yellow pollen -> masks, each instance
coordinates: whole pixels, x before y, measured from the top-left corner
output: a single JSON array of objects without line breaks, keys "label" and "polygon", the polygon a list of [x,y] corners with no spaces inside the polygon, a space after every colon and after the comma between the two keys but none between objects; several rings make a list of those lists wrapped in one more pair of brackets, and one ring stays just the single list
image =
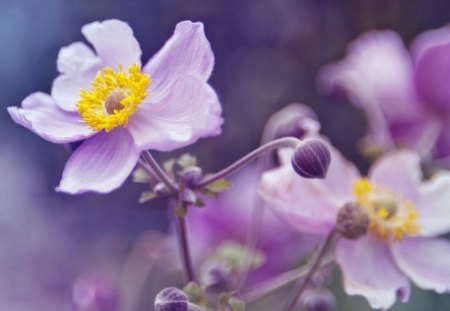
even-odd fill
[{"label": "yellow pollen", "polygon": [[141,73],[139,65],[133,64],[126,73],[120,65],[119,71],[115,71],[111,68],[107,67],[98,72],[94,80],[91,84],[92,88],[90,91],[80,90],[80,98],[76,108],[82,117],[82,122],[87,123],[90,127],[96,131],[104,130],[107,132],[118,126],[125,126],[129,118],[137,110],[138,106],[145,98],[148,94],[148,88],[152,81],[149,75]]},{"label": "yellow pollen", "polygon": [[418,232],[419,228],[417,221],[418,215],[411,202],[406,200],[401,196],[388,188],[380,187],[371,183],[366,177],[358,180],[354,183],[353,190],[357,202],[361,205],[365,207],[370,219],[369,230],[378,238],[386,241],[390,240],[397,241],[402,239],[403,237],[412,235]]}]

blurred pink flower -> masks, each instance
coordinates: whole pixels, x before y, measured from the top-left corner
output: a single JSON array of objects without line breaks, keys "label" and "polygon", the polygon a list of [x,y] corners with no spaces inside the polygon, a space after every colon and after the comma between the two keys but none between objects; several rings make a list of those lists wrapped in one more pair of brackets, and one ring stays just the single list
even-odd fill
[{"label": "blurred pink flower", "polygon": [[221,107],[215,92],[207,83],[214,65],[214,57],[208,41],[205,37],[202,24],[185,21],[178,24],[173,35],[158,53],[153,56],[141,70],[141,50],[129,25],[116,19],[86,24],[81,31],[95,49],[96,53],[83,42],[75,42],[60,50],[57,65],[60,75],[54,80],[51,95],[43,93],[33,93],[24,100],[21,108],[9,107],[8,111],[15,122],[31,130],[48,141],[56,143],[68,143],[85,139],[68,160],[58,190],[73,194],[91,191],[106,193],[118,188],[128,176],[134,167],[142,150],[149,149],[168,151],[188,145],[202,137],[221,134]]},{"label": "blurred pink flower", "polygon": [[362,295],[367,298],[372,307],[387,309],[395,303],[397,295],[403,302],[408,299],[410,291],[408,277],[418,286],[425,289],[432,289],[440,293],[450,291],[450,267],[446,259],[450,256],[450,243],[444,239],[435,237],[450,231],[450,173],[442,173],[423,183],[419,162],[419,156],[414,152],[403,151],[387,154],[374,164],[366,178],[362,178],[354,165],[344,159],[337,150],[329,146],[333,156],[326,180],[308,180],[300,178],[291,170],[289,162],[285,161],[285,165],[265,173],[262,178],[260,193],[273,210],[288,223],[298,230],[322,234],[328,233],[335,226],[337,212],[346,203],[358,203],[370,218],[368,233],[356,240],[340,239],[336,247],[336,260],[342,269],[345,289],[349,295]]},{"label": "blurred pink flower", "polygon": [[393,150],[398,146],[409,146],[425,157],[430,156],[437,158],[450,156],[450,93],[446,85],[450,70],[450,57],[448,51],[450,47],[450,26],[441,29],[425,32],[413,42],[411,55],[406,48],[399,35],[392,31],[374,31],[364,34],[349,44],[347,57],[342,60],[324,67],[319,74],[319,88],[325,92],[344,90],[354,105],[364,110],[369,124],[369,136],[372,142],[388,150]]}]

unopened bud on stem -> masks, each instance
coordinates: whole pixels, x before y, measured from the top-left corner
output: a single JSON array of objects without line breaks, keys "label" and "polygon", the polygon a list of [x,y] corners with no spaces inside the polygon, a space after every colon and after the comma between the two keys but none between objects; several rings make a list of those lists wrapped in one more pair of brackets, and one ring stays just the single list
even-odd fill
[{"label": "unopened bud on stem", "polygon": [[323,142],[318,139],[308,139],[297,146],[291,159],[292,165],[297,174],[305,178],[325,178],[327,173],[328,168],[331,160],[331,156],[330,152],[327,147]]}]

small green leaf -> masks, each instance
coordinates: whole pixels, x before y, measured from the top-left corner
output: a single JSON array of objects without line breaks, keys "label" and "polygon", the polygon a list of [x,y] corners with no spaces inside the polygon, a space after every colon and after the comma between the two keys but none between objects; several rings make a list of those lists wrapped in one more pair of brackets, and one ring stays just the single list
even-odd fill
[{"label": "small green leaf", "polygon": [[136,183],[143,183],[147,184],[151,182],[152,180],[151,176],[141,167],[137,167],[133,172],[132,177],[132,181]]},{"label": "small green leaf", "polygon": [[187,205],[181,202],[179,203],[178,203],[173,213],[173,215],[178,217],[182,217],[186,216],[187,212]]},{"label": "small green leaf", "polygon": [[190,154],[184,154],[180,156],[177,162],[178,165],[183,168],[187,168],[189,167],[196,166],[197,165],[197,161],[196,157]]},{"label": "small green leaf", "polygon": [[215,198],[217,197],[217,193],[206,188],[202,188],[201,190],[200,188],[200,192],[204,195],[211,198]]},{"label": "small green leaf", "polygon": [[140,196],[139,201],[141,204],[151,200],[157,197],[157,196],[154,192],[150,191],[143,191]]},{"label": "small green leaf", "polygon": [[206,296],[204,287],[200,286],[194,282],[189,282],[183,289],[183,291],[187,294],[189,301],[200,306],[205,306],[206,302]]},{"label": "small green leaf", "polygon": [[204,200],[200,198],[196,198],[196,200],[194,204],[198,207],[204,207],[205,205],[205,204]]},{"label": "small green leaf", "polygon": [[216,181],[212,183],[211,183],[203,188],[213,192],[221,192],[228,189],[232,187],[233,185],[232,183],[224,179],[220,179]]},{"label": "small green leaf", "polygon": [[163,167],[164,171],[170,174],[173,174],[173,170],[175,165],[177,161],[173,158],[171,158],[163,162]]},{"label": "small green leaf", "polygon": [[233,297],[229,299],[228,304],[230,307],[232,311],[245,311],[245,304],[243,301]]},{"label": "small green leaf", "polygon": [[231,298],[230,294],[226,293],[221,293],[219,296],[218,301],[220,311],[221,310],[225,310],[227,305],[228,305],[229,299]]}]

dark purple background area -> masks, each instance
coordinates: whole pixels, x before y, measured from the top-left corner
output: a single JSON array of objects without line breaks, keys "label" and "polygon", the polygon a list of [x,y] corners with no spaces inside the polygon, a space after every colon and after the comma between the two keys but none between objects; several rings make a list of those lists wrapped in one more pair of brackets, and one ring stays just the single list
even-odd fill
[{"label": "dark purple background area", "polygon": [[[352,1],[312,0],[228,0],[25,0],[0,0],[0,206],[0,273],[5,270],[8,283],[1,285],[10,290],[13,296],[23,300],[26,295],[15,284],[17,272],[36,267],[35,257],[41,259],[43,267],[89,266],[78,256],[107,256],[124,253],[137,235],[148,229],[165,229],[167,224],[163,206],[143,206],[136,202],[142,186],[127,182],[124,187],[108,195],[91,194],[74,197],[54,192],[69,154],[63,146],[51,144],[13,123],[6,112],[6,106],[19,105],[23,98],[35,91],[50,92],[52,80],[56,77],[56,58],[60,48],[74,41],[83,40],[80,29],[85,23],[116,17],[129,23],[142,47],[144,62],[155,53],[170,36],[177,22],[187,19],[203,22],[216,58],[216,65],[210,81],[222,100],[225,122],[222,136],[203,140],[174,154],[187,151],[195,153],[207,170],[216,170],[235,160],[257,146],[263,125],[270,115],[291,102],[302,102],[312,107],[318,114],[324,131],[349,159],[366,169],[367,163],[357,154],[355,143],[365,132],[365,122],[361,114],[343,100],[320,97],[316,90],[315,80],[318,69],[324,64],[344,56],[346,44],[360,33],[373,28],[389,28],[400,32],[406,43],[421,31],[441,26],[450,21],[450,2],[445,0],[356,0]],[[105,236],[120,241],[118,245],[101,250],[93,251]],[[43,231],[41,245],[35,250],[31,241],[37,230]],[[63,242],[47,240],[48,229],[62,235]],[[439,303],[426,295],[421,298],[420,303]],[[68,279],[76,275],[78,268],[68,271]],[[58,285],[51,279],[43,283],[50,287]],[[64,251],[54,251],[59,242]]]}]

